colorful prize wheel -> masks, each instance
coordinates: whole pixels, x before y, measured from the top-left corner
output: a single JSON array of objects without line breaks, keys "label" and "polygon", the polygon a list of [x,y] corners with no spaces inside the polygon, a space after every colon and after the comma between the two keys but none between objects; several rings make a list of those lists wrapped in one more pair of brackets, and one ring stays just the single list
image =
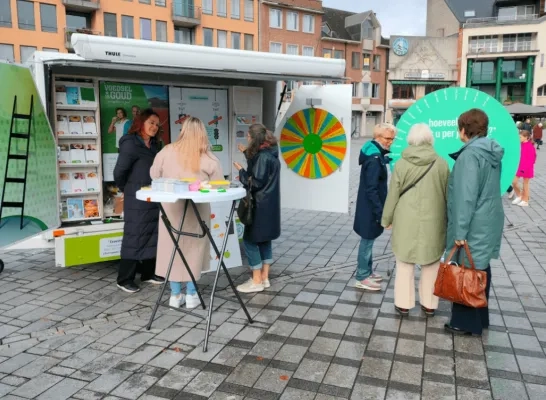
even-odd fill
[{"label": "colorful prize wheel", "polygon": [[280,147],[282,155],[289,168],[300,176],[310,179],[317,179],[327,177],[340,167],[345,157],[347,149],[347,140],[344,128],[341,123],[335,116],[323,109],[309,108],[299,111],[292,115],[286,122],[281,132],[280,141]]}]

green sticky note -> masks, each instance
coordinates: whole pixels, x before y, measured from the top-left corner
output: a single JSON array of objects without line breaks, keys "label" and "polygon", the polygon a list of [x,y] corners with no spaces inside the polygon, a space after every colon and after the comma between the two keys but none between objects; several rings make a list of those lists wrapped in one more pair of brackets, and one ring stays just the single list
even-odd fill
[{"label": "green sticky note", "polygon": [[496,141],[504,150],[504,155],[502,163],[501,189],[503,194],[510,186],[519,164],[520,154],[520,142],[517,128],[511,116],[502,104],[486,93],[470,88],[453,87],[433,92],[414,103],[403,115],[397,125],[398,133],[395,141],[391,147],[391,169],[400,157],[402,152],[407,146],[407,136],[412,126],[418,123],[426,123],[434,133],[434,147],[438,154],[446,160],[452,169],[455,161],[448,155],[459,151],[464,144],[459,138],[457,118],[463,113],[473,108],[478,108],[485,112],[489,119],[489,128],[488,137]]}]

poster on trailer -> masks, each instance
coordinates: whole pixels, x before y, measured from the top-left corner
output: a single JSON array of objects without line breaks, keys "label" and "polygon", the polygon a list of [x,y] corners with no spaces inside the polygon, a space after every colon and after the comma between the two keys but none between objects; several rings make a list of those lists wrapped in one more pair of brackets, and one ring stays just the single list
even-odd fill
[{"label": "poster on trailer", "polygon": [[169,106],[168,91],[167,86],[151,85],[146,85],[130,83],[100,82],[100,104],[101,132],[103,159],[103,174],[105,183],[113,181],[113,171],[117,161],[119,140],[122,136],[127,134],[133,122],[142,109],[151,108],[160,116],[160,129],[158,137],[162,145],[170,144]]},{"label": "poster on trailer", "polygon": [[190,116],[199,118],[205,125],[212,151],[220,160],[224,175],[229,174],[231,167],[229,153],[229,129],[228,106],[228,93],[227,89],[213,89],[170,87],[169,92],[171,137],[171,141],[175,142],[180,133],[183,121]]}]

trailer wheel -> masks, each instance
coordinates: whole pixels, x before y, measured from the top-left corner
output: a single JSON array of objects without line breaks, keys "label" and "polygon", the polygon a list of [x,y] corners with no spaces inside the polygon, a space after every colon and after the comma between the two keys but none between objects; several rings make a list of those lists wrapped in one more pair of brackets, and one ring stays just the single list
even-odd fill
[{"label": "trailer wheel", "polygon": [[0,258],[0,273],[2,273],[4,269],[4,263]]}]

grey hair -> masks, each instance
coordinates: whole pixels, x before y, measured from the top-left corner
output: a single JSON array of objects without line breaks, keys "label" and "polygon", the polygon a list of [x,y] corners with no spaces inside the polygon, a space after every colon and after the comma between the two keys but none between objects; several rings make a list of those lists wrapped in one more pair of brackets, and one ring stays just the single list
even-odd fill
[{"label": "grey hair", "polygon": [[381,135],[383,131],[387,130],[391,131],[395,136],[397,133],[397,128],[393,125],[389,123],[381,123],[374,126],[373,133],[374,138],[376,138]]},{"label": "grey hair", "polygon": [[412,126],[408,134],[407,140],[408,144],[414,146],[418,146],[426,144],[432,145],[434,141],[434,137],[432,131],[428,125],[424,123],[419,123]]}]

